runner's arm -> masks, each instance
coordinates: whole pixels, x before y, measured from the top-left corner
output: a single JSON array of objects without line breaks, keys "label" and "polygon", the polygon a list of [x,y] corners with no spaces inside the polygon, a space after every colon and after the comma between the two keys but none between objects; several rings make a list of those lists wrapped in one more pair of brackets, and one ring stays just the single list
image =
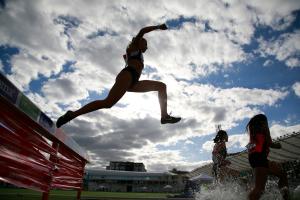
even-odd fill
[{"label": "runner's arm", "polygon": [[135,38],[137,41],[143,37],[144,35],[145,34],[155,30],[166,30],[169,28],[165,25],[167,24],[162,24],[160,25],[154,26],[150,26],[142,28],[139,32]]}]

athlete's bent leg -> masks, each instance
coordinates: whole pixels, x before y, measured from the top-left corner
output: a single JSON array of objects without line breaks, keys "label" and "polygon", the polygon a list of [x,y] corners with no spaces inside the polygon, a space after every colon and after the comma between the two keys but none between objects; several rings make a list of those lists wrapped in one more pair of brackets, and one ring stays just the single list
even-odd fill
[{"label": "athlete's bent leg", "polygon": [[147,80],[143,80],[138,82],[127,90],[130,92],[144,92],[157,91],[158,93],[159,105],[160,103],[161,116],[163,117],[168,115],[167,110],[167,95],[166,86],[164,83],[157,81]]},{"label": "athlete's bent leg", "polygon": [[162,124],[169,123],[175,123],[181,120],[181,118],[173,117],[168,115],[167,108],[167,88],[165,83],[159,81],[147,80],[142,80],[144,81],[140,81],[133,86],[128,89],[129,92],[142,92],[157,91],[158,93],[158,97],[160,106],[161,114],[161,122]]}]

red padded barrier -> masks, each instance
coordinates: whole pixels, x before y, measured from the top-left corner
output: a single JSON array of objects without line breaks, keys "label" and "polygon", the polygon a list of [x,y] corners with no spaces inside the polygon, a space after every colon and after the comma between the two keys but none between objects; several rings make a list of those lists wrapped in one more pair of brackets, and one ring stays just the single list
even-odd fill
[{"label": "red padded barrier", "polygon": [[87,162],[87,160],[67,146],[44,128],[15,106],[1,96],[0,97],[0,181],[2,181],[13,184],[17,186],[32,189],[38,191],[44,192],[43,199],[48,199],[49,190],[54,188],[61,189],[74,189],[78,190],[78,199],[80,198],[80,194],[83,184],[84,167]]}]

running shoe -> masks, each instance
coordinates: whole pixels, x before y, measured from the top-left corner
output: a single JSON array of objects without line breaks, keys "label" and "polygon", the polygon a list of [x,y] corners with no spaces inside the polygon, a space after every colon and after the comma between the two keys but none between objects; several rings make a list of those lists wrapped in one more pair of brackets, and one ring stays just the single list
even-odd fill
[{"label": "running shoe", "polygon": [[168,115],[165,117],[161,118],[161,124],[165,124],[168,123],[173,124],[179,122],[181,119],[181,117],[173,117],[169,115]]}]

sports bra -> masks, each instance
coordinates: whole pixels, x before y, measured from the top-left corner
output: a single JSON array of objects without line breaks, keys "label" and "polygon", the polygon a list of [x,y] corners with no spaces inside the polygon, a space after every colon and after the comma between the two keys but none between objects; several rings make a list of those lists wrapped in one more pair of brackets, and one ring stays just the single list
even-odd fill
[{"label": "sports bra", "polygon": [[138,51],[129,52],[131,53],[126,53],[126,55],[124,55],[124,59],[126,60],[126,63],[128,63],[128,61],[133,59],[138,60],[142,63],[144,63],[143,54],[141,51],[137,50]]}]

